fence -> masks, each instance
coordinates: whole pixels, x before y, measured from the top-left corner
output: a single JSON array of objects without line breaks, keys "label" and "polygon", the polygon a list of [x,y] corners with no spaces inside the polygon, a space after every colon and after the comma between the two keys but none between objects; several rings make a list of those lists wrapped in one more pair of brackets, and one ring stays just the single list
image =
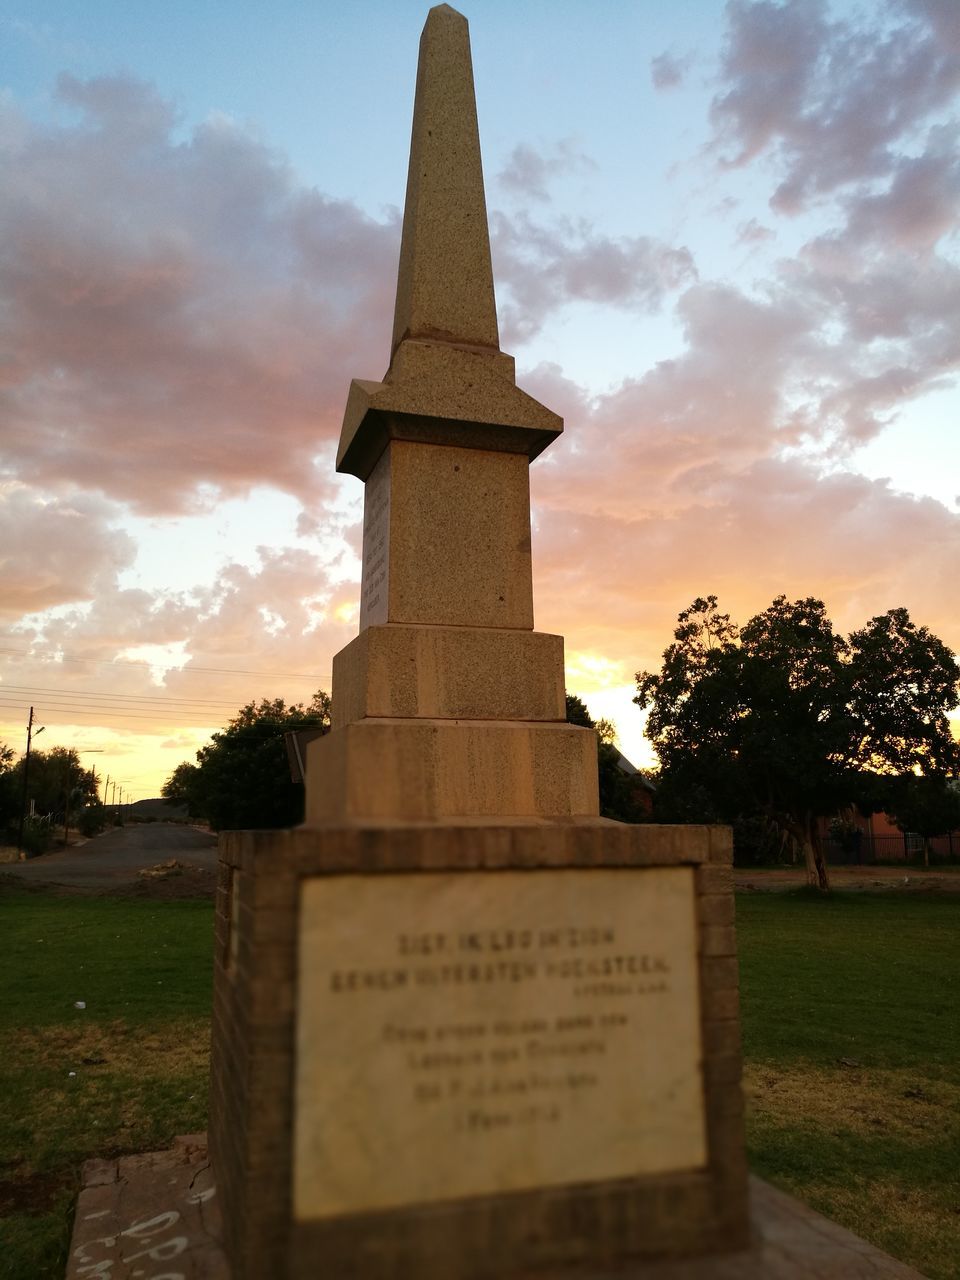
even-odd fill
[{"label": "fence", "polygon": [[[829,864],[836,865],[866,865],[878,863],[916,863],[924,861],[924,837],[911,833],[877,836],[859,832],[858,838],[839,841],[832,837],[824,839],[824,853]],[[946,835],[930,838],[929,860],[931,865],[960,861],[960,833],[954,832]]]}]

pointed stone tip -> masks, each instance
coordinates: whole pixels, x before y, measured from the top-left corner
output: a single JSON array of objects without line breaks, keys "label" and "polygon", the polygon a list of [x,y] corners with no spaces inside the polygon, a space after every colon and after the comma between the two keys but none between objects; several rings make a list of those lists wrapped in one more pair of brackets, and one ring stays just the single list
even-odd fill
[{"label": "pointed stone tip", "polygon": [[399,268],[392,353],[405,338],[423,338],[499,350],[499,342],[467,19],[450,6],[445,3],[430,9],[421,40]]}]

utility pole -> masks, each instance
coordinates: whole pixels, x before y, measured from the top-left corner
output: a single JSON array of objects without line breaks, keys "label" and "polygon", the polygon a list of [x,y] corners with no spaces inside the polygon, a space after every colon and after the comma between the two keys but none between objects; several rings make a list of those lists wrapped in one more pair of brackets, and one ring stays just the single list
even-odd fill
[{"label": "utility pole", "polygon": [[[18,848],[19,860],[25,860],[26,856],[23,846],[23,837],[27,805],[29,764],[32,738],[33,734],[34,710],[32,705],[29,710],[27,733],[26,753],[24,758],[22,796],[18,835]],[[45,725],[36,730],[37,735],[43,732]]]}]

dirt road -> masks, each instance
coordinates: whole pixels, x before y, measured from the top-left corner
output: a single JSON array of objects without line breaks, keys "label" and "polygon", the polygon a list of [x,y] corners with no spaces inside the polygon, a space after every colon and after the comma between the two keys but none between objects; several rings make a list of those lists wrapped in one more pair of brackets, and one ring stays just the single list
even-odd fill
[{"label": "dirt road", "polygon": [[[196,890],[212,893],[217,865],[217,839],[214,834],[174,823],[149,823],[112,829],[82,844],[25,862],[0,865],[0,874],[8,874],[35,885],[60,885],[67,889],[95,892],[127,892],[133,886],[152,897],[182,896]],[[926,892],[960,894],[960,868],[953,866],[922,870],[913,866],[831,867],[831,881],[834,889],[903,893]],[[734,872],[735,889],[744,892],[778,892],[805,885],[805,872],[801,866],[786,868],[737,868]],[[140,872],[172,860],[184,866],[167,876],[143,877]]]},{"label": "dirt road", "polygon": [[217,836],[188,826],[170,823],[129,824],[112,829],[81,844],[23,862],[4,864],[1,870],[32,884],[57,884],[73,888],[103,891],[141,882],[140,871],[170,860],[198,868],[209,875],[215,873],[217,862]]}]

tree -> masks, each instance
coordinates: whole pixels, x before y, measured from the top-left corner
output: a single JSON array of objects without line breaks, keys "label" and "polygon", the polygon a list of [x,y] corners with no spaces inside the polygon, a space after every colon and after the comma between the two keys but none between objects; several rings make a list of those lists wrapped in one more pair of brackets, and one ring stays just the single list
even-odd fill
[{"label": "tree", "polygon": [[[28,801],[32,799],[39,814],[50,814],[62,819],[88,804],[97,802],[97,782],[94,772],[84,767],[76,749],[56,746],[47,751],[31,750],[28,779]],[[24,761],[22,756],[11,772],[18,796],[22,788]]]},{"label": "tree", "polygon": [[941,772],[957,766],[959,749],[949,730],[948,711],[957,704],[960,670],[947,646],[925,628],[916,628],[903,608],[878,616],[846,639],[835,633],[822,601],[810,598],[790,602],[782,595],[741,629],[718,609],[717,596],[696,599],[679,617],[673,644],[665,651],[661,673],[637,672],[637,705],[651,708],[646,730],[660,757],[666,793],[697,798],[703,819],[731,821],[761,814],[788,834],[804,853],[810,883],[827,890],[829,879],[818,836],[817,819],[834,814],[860,798],[876,808],[879,782],[912,770]]},{"label": "tree", "polygon": [[567,722],[593,729],[597,734],[599,798],[600,810],[602,816],[625,822],[638,822],[646,818],[646,813],[638,802],[634,788],[638,784],[620,766],[620,753],[614,743],[616,732],[613,722],[603,719],[594,722],[584,702],[578,696],[566,693]]},{"label": "tree", "polygon": [[330,698],[320,690],[306,707],[298,703],[288,707],[282,699],[254,701],[241,708],[225,729],[213,735],[211,743],[197,751],[196,766],[184,761],[165,783],[161,794],[172,802],[186,804],[191,816],[205,818],[213,829],[274,828],[292,826],[303,820],[303,785],[291,781],[283,734],[292,730],[316,728],[326,731],[330,724]]},{"label": "tree", "polygon": [[0,827],[12,821],[17,811],[18,803],[15,785],[15,777],[13,769],[14,750],[0,741]]},{"label": "tree", "polygon": [[200,809],[201,804],[199,790],[200,771],[197,765],[184,761],[175,770],[162,787],[161,796],[171,804],[184,807],[190,817],[199,818],[204,816]]},{"label": "tree", "polygon": [[900,778],[893,788],[889,812],[902,832],[916,834],[922,837],[924,866],[929,867],[930,839],[960,829],[960,790],[958,784],[938,775],[922,776],[911,774]]}]

